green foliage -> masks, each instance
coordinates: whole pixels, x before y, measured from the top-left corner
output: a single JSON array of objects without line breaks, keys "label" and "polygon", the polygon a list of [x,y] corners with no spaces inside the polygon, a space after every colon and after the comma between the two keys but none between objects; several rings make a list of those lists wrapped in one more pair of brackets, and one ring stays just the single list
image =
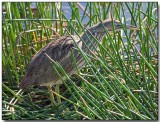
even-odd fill
[{"label": "green foliage", "polygon": [[[23,119],[30,120],[38,119],[45,120],[126,120],[158,120],[158,3],[153,2],[147,3],[105,3],[93,2],[82,5],[82,3],[67,3],[71,11],[71,17],[67,19],[63,6],[64,3],[35,3],[35,9],[31,8],[31,3],[27,2],[5,2],[2,4],[6,11],[2,15],[2,73],[3,77],[2,88],[2,120],[19,120]],[[19,90],[18,85],[23,78],[27,67],[33,55],[45,45],[50,42],[54,41],[58,38],[55,32],[62,36],[75,34],[80,37],[82,33],[85,33],[85,27],[89,27],[109,17],[119,20],[123,26],[123,30],[117,32],[113,30],[112,35],[107,31],[102,43],[100,43],[96,38],[92,38],[98,45],[98,49],[90,55],[86,55],[78,46],[77,48],[82,56],[86,64],[80,71],[77,67],[77,73],[69,77],[58,62],[51,60],[53,68],[58,74],[63,83],[60,87],[60,95],[53,91],[54,95],[61,97],[62,103],[56,106],[52,106],[49,93],[46,87],[36,86],[25,91]],[[139,27],[139,31],[127,30],[125,24],[130,24]],[[60,73],[67,77],[66,81],[63,81]],[[76,68],[76,63],[73,54],[72,57]],[[82,23],[87,17],[88,19],[87,23]]]}]

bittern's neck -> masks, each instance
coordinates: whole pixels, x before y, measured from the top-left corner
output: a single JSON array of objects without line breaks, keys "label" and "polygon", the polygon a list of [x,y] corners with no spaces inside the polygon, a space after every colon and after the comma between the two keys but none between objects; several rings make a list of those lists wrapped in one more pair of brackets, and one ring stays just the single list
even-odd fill
[{"label": "bittern's neck", "polygon": [[[86,34],[85,32],[81,37],[86,44],[89,48],[89,49],[94,50],[94,47],[97,47],[98,44],[96,40],[95,41],[95,37],[100,43],[102,41],[105,33],[96,33],[94,29],[88,29],[90,30],[86,30]],[[82,48],[85,49],[86,49],[86,46],[83,44]]]}]

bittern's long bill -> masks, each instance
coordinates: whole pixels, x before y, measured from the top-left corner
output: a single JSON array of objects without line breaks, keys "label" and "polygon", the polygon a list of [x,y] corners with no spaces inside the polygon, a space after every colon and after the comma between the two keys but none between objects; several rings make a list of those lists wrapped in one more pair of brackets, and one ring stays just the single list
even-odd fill
[{"label": "bittern's long bill", "polygon": [[[25,89],[36,85],[51,86],[58,84],[61,84],[62,82],[57,74],[51,66],[51,62],[49,58],[46,55],[46,54],[53,60],[58,62],[63,68],[68,75],[75,73],[75,69],[74,64],[71,53],[71,48],[74,55],[74,56],[76,60],[78,68],[82,68],[82,67],[85,63],[82,57],[79,52],[76,48],[76,46],[73,40],[74,39],[79,47],[80,48],[86,53],[88,53],[86,46],[82,43],[82,39],[86,44],[90,50],[93,50],[93,45],[97,46],[93,38],[91,37],[93,36],[96,38],[101,42],[106,32],[104,28],[104,27],[110,32],[113,28],[113,23],[116,31],[122,29],[122,25],[119,21],[110,19],[106,19],[101,23],[99,23],[93,26],[87,30],[86,31],[81,37],[81,39],[76,36],[64,36],[55,41],[53,41],[49,43],[36,53],[33,57],[29,65],[26,73],[23,80],[22,81],[19,86],[21,89]],[[138,28],[134,26],[130,25],[126,25],[127,29],[132,29],[137,30]],[[89,35],[93,35],[89,37],[90,41],[87,36]],[[93,42],[91,44],[90,39]],[[62,78],[65,79],[65,77]]]}]

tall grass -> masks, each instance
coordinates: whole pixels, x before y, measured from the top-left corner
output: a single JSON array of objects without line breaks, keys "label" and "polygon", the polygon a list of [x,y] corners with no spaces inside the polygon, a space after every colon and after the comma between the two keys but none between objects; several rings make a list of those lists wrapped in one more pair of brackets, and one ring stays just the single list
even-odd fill
[{"label": "tall grass", "polygon": [[[2,14],[2,64],[2,73],[3,77],[2,88],[2,116],[3,120],[19,120],[24,119],[31,120],[35,119],[52,120],[128,120],[158,120],[158,3],[153,2],[147,3],[103,3],[94,2],[86,3],[45,3],[39,2],[35,4],[36,9],[31,8],[31,3],[5,2],[2,4],[5,9]],[[92,38],[98,45],[94,53],[87,55],[80,49],[78,50],[86,63],[84,67],[80,70],[77,67],[77,74],[70,76],[68,76],[59,63],[52,61],[52,66],[61,79],[60,73],[66,76],[67,80],[63,81],[63,85],[60,86],[60,95],[53,91],[54,95],[61,97],[62,103],[56,106],[52,106],[47,88],[39,86],[34,87],[22,92],[18,87],[18,85],[23,78],[27,67],[33,55],[46,44],[59,38],[55,33],[57,33],[61,36],[66,35],[73,35],[75,34],[81,38],[81,34],[85,32],[85,28],[93,25],[105,19],[111,17],[118,20],[123,24],[123,30],[116,32],[113,27],[112,35],[105,29],[106,34],[101,44],[96,38]],[[126,24],[131,24],[139,27],[139,31],[126,30]],[[70,12],[68,17],[64,7],[66,4],[68,5]],[[72,57],[76,68],[76,62],[73,54]]]}]

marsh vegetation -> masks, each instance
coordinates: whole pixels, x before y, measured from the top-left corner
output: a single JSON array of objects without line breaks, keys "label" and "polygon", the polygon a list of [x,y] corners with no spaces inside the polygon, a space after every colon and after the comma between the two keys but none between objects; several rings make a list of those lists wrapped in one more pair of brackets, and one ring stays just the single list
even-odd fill
[{"label": "marsh vegetation", "polygon": [[[158,120],[158,3],[153,2],[147,3],[100,3],[96,2],[92,3],[46,3],[38,2],[34,4],[34,7],[30,6],[34,3],[25,2],[3,2],[2,19],[2,102],[2,120],[20,120],[24,119],[29,120],[95,120]],[[23,78],[28,64],[35,53],[50,42],[58,39],[55,32],[61,36],[66,35],[81,35],[85,29],[107,18],[112,18],[120,21],[122,25],[130,24],[139,27],[138,31],[127,30],[124,25],[122,30],[115,33],[114,28],[112,34],[106,32],[105,36],[102,43],[98,43],[98,48],[95,53],[89,56],[82,53],[84,59],[86,64],[81,70],[77,69],[77,74],[68,77],[60,65],[54,65],[58,72],[62,72],[67,76],[67,80],[60,87],[60,95],[62,102],[56,106],[52,106],[50,99],[49,93],[46,87],[36,86],[27,90],[22,92],[18,87],[18,85]]]}]

